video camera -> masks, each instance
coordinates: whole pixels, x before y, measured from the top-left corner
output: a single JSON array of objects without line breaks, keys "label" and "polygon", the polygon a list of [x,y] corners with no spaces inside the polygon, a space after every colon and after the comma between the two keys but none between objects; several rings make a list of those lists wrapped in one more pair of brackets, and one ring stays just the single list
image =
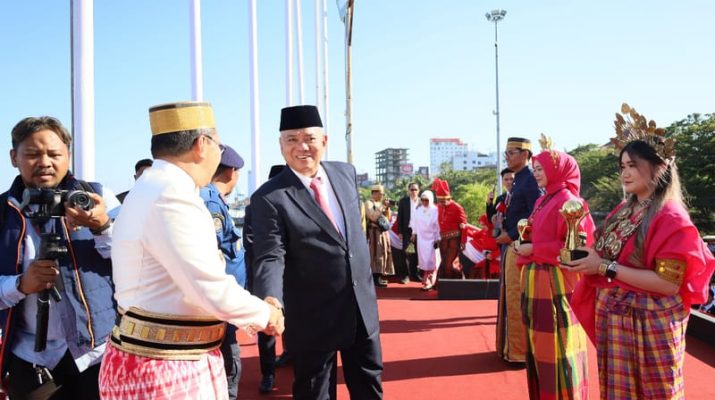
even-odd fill
[{"label": "video camera", "polygon": [[65,210],[64,203],[66,202],[72,207],[79,208],[86,211],[90,210],[95,206],[95,202],[90,196],[88,192],[81,190],[66,190],[46,188],[27,188],[23,191],[22,202],[19,207],[24,210],[29,204],[39,205],[38,211],[28,213],[28,218],[41,222],[46,221],[50,218],[57,218],[65,215]]}]

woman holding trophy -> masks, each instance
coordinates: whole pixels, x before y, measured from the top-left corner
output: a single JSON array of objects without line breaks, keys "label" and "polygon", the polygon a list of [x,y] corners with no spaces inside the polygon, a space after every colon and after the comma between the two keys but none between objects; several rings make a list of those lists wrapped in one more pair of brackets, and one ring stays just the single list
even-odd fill
[{"label": "woman holding trophy", "polygon": [[579,241],[591,242],[593,223],[584,200],[579,197],[580,181],[580,170],[574,158],[563,152],[551,149],[551,141],[542,134],[540,142],[544,150],[533,158],[534,176],[539,186],[545,191],[545,195],[539,198],[529,219],[518,224],[521,240],[515,243],[515,250],[519,257],[518,264],[523,266],[521,281],[522,293],[522,311],[527,333],[527,346],[526,363],[530,399],[555,399],[559,398],[584,399],[588,397],[587,378],[587,344],[584,332],[570,307],[569,300],[580,275],[567,269],[559,268],[559,257],[571,257],[571,253],[563,248],[567,245],[571,249],[580,245]]},{"label": "woman holding trophy", "polygon": [[572,299],[574,309],[597,349],[601,399],[632,398],[665,399],[684,399],[683,366],[686,330],[691,304],[705,300],[708,282],[715,266],[715,261],[691,221],[684,205],[675,158],[674,139],[664,137],[665,132],[624,103],[620,112],[626,115],[616,114],[615,124],[617,137],[611,140],[619,153],[620,176],[627,198],[612,211],[598,232],[594,249],[584,248],[588,253],[588,257],[568,263],[568,269],[588,275],[580,283]]}]

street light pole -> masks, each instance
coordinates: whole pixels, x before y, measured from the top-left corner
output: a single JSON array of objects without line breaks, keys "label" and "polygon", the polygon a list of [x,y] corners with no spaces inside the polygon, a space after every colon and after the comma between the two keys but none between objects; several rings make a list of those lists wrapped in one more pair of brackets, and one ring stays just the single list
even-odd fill
[{"label": "street light pole", "polygon": [[496,88],[496,109],[495,113],[496,119],[496,139],[497,143],[496,150],[496,166],[497,188],[497,195],[501,194],[502,190],[500,171],[501,163],[500,138],[500,122],[499,99],[499,84],[498,61],[498,31],[497,26],[499,21],[503,20],[506,14],[506,10],[495,9],[485,15],[488,21],[494,22],[495,34],[494,46],[495,48],[495,66]]}]

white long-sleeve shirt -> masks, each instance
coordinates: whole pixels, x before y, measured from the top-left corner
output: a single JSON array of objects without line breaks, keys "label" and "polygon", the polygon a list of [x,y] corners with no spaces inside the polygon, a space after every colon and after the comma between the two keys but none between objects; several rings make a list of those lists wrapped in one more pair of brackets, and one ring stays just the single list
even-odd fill
[{"label": "white long-sleeve shirt", "polygon": [[240,287],[234,278],[226,274],[223,256],[217,247],[213,221],[199,194],[199,189],[189,175],[176,165],[162,160],[156,160],[152,167],[143,174],[126,198],[114,225],[112,257],[116,299],[120,307],[127,309],[132,306],[153,312],[187,316],[211,316],[240,327],[252,326],[262,328],[267,325],[270,314],[267,304]]}]

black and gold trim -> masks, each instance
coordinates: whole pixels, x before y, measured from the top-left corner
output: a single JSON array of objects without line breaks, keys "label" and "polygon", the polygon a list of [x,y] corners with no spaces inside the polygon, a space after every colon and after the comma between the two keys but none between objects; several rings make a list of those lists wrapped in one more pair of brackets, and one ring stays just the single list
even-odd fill
[{"label": "black and gold trim", "polygon": [[198,360],[203,354],[220,347],[226,328],[226,323],[211,318],[193,317],[154,313],[133,307],[125,312],[120,311],[117,323],[113,329],[111,339],[112,345],[126,352],[146,357],[171,360]]}]

